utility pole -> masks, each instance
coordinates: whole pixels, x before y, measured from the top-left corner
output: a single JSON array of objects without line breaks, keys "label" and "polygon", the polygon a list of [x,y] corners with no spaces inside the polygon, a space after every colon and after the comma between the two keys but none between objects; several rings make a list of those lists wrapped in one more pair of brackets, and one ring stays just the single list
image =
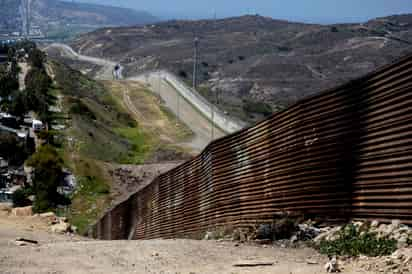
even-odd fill
[{"label": "utility pole", "polygon": [[28,39],[30,35],[30,24],[31,26],[30,21],[30,0],[25,0],[26,8],[26,39]]},{"label": "utility pole", "polygon": [[196,91],[197,85],[197,72],[198,64],[197,66],[198,60],[198,53],[199,41],[198,37],[195,37],[194,42],[194,55],[193,72],[193,89],[195,89]]},{"label": "utility pole", "polygon": [[159,98],[161,95],[159,94],[161,94],[162,76],[160,72],[159,71],[158,82],[158,94]]},{"label": "utility pole", "polygon": [[180,95],[178,91],[177,94],[177,114],[178,124],[180,120]]}]

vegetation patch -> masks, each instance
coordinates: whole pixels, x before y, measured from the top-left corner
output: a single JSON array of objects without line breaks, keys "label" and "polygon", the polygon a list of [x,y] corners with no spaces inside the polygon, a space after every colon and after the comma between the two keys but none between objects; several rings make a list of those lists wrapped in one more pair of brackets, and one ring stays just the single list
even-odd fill
[{"label": "vegetation patch", "polygon": [[79,143],[78,152],[85,157],[101,161],[112,162],[124,164],[135,164],[143,162],[147,145],[144,137],[135,121],[115,99],[103,84],[92,80],[78,72],[58,63],[52,63],[56,81],[62,93],[65,97],[64,102],[64,108],[67,109],[71,118],[71,127],[69,135],[74,137]]},{"label": "vegetation patch", "polygon": [[110,203],[110,186],[105,178],[104,171],[98,162],[92,159],[81,157],[76,157],[72,167],[77,177],[77,188],[72,197],[72,202],[68,216],[71,223],[77,227],[80,234],[85,234],[89,226],[99,218],[105,209]]},{"label": "vegetation patch", "polygon": [[397,241],[392,239],[378,238],[376,234],[366,231],[357,230],[354,224],[347,225],[340,231],[335,240],[326,241],[326,240],[320,242],[319,250],[322,254],[333,255],[341,255],[356,256],[363,255],[376,257],[377,256],[383,256],[392,254],[397,249]]},{"label": "vegetation patch", "polygon": [[57,190],[59,185],[63,178],[63,160],[56,149],[50,145],[45,145],[37,149],[39,150],[26,161],[27,166],[33,167],[34,171],[33,185],[25,192],[28,195],[32,193],[35,197],[33,208],[33,212],[45,212],[54,210],[59,205],[67,205],[70,203],[70,199],[60,194]]},{"label": "vegetation patch", "polygon": [[143,164],[146,156],[151,151],[151,147],[147,140],[147,136],[146,136],[139,130],[135,128],[119,128],[114,130],[122,137],[130,141],[131,145],[131,149],[128,152],[123,159],[119,159],[121,163],[130,164]]},{"label": "vegetation patch", "polygon": [[263,102],[257,102],[249,100],[244,100],[244,103],[243,108],[246,113],[254,113],[262,115],[266,117],[272,114],[274,112],[273,111],[270,105]]}]

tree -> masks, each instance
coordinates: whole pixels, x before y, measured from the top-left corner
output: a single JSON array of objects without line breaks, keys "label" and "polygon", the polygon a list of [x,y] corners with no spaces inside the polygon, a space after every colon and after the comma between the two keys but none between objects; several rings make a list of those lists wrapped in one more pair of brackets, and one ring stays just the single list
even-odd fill
[{"label": "tree", "polygon": [[36,112],[39,116],[41,120],[47,122],[51,119],[49,109],[49,105],[53,104],[54,97],[50,94],[49,90],[52,82],[50,78],[44,69],[32,68],[26,76],[25,83],[26,83],[25,100],[27,109]]},{"label": "tree", "polygon": [[23,119],[25,115],[29,112],[28,104],[26,96],[24,92],[16,91],[11,95],[12,99],[8,105],[8,111],[11,115],[21,118],[19,119]]},{"label": "tree", "polygon": [[60,204],[67,204],[67,199],[57,192],[58,187],[63,178],[63,162],[55,148],[50,145],[44,145],[27,161],[27,165],[34,168],[33,187],[33,191],[35,196],[35,200],[33,210],[36,212],[45,212],[51,210]]},{"label": "tree", "polygon": [[30,64],[33,68],[37,68],[40,69],[44,68],[43,63],[44,65],[45,57],[44,53],[36,48],[30,51],[28,60]]},{"label": "tree", "polygon": [[28,198],[30,195],[30,190],[28,189],[19,189],[15,191],[12,196],[13,206],[16,207],[23,207],[31,205],[32,203]]},{"label": "tree", "polygon": [[1,96],[4,100],[5,99],[14,91],[19,89],[19,87],[18,78],[8,71],[5,67],[1,66],[0,67],[0,98]]},{"label": "tree", "polygon": [[32,148],[29,146],[27,146],[17,138],[14,134],[5,132],[0,132],[0,156],[8,160],[11,165],[15,165],[17,166],[22,165],[27,158],[32,152]]}]

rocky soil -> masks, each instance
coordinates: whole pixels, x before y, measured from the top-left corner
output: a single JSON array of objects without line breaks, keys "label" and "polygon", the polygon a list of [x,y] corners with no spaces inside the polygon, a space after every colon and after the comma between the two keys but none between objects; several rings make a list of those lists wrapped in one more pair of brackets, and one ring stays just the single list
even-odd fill
[{"label": "rocky soil", "polygon": [[[71,273],[75,274],[86,273],[169,273],[173,274],[180,273],[214,273],[254,273],[258,274],[275,273],[306,274],[327,273],[326,267],[333,265],[333,269],[342,273],[410,273],[412,251],[411,247],[403,247],[389,256],[373,258],[361,256],[355,258],[347,257],[329,258],[302,244],[296,238],[273,243],[258,241],[244,242],[240,240],[227,239],[195,241],[189,240],[106,241],[97,241],[77,236],[69,231],[65,233],[57,233],[51,229],[57,220],[58,224],[65,223],[65,219],[57,218],[51,213],[32,216],[12,216],[9,206],[0,206],[0,273]],[[338,229],[332,227],[320,229],[309,223],[303,223],[298,232],[301,236],[322,238],[331,237]],[[395,222],[388,225],[379,224],[376,228],[380,230],[383,235],[391,230],[390,235],[409,235],[410,228]],[[206,235],[212,236],[213,232]]]},{"label": "rocky soil", "polygon": [[[0,273],[71,273],[75,274],[96,273],[145,273],[169,273],[173,274],[180,273],[211,273],[254,273],[258,274],[275,273],[300,273],[305,274],[326,273],[323,266],[328,260],[325,256],[321,256],[309,248],[294,249],[271,246],[254,246],[222,241],[162,240],[138,241],[96,241],[69,235],[52,234],[44,230],[44,224],[33,222],[32,218],[3,217],[0,220]],[[345,267],[344,273],[356,273],[356,264],[351,264]],[[29,243],[22,245],[16,242],[16,238],[37,241],[36,245]],[[364,273],[374,273],[366,271]]]},{"label": "rocky soil", "polygon": [[135,193],[143,188],[149,184],[158,176],[163,173],[168,171],[177,166],[181,162],[172,162],[168,163],[155,164],[139,165],[140,166],[132,165],[121,165],[105,164],[112,183],[111,194],[113,200],[111,204],[116,205],[125,200],[131,195]]}]

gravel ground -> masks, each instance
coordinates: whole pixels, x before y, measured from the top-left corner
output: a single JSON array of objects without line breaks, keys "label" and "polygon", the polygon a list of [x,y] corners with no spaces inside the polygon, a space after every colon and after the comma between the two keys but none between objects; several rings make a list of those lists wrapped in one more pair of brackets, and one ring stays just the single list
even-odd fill
[{"label": "gravel ground", "polygon": [[[268,273],[305,274],[326,273],[322,266],[328,261],[326,257],[317,254],[314,250],[307,248],[292,249],[268,246],[254,246],[239,244],[232,242],[181,240],[114,241],[97,241],[75,236],[48,234],[46,225],[32,217],[20,218],[2,216],[0,220],[0,273],[71,273],[75,274],[84,273],[169,273],[173,274],[206,273],[214,274],[219,273],[249,273],[264,274]],[[14,241],[18,236],[39,241],[38,245],[17,246]],[[233,265],[240,262],[255,262],[274,263],[270,266],[237,267]],[[345,266],[343,273],[374,273],[363,271],[353,271],[354,266]]]}]

